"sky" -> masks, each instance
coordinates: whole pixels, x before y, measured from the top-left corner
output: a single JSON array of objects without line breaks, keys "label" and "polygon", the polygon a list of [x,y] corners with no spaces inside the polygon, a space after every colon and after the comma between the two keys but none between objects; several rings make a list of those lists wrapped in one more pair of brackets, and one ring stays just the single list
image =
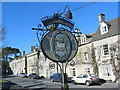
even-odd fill
[{"label": "sky", "polygon": [[[73,2],[73,0],[34,0],[34,2]],[[0,1],[5,2],[33,2],[33,0],[0,0]],[[96,1],[103,2],[118,2],[120,0],[98,0]],[[96,0],[94,0],[74,0],[74,2],[92,2]]]},{"label": "sky", "polygon": [[73,15],[73,19],[70,21],[73,21],[75,24],[74,28],[79,28],[82,33],[90,34],[96,31],[99,26],[98,17],[99,14],[101,13],[105,14],[105,21],[108,21],[114,19],[118,17],[118,2],[98,2],[83,8],[76,10],[72,11],[72,10],[83,6],[92,2],[2,2],[2,23],[5,27],[5,32],[6,30],[5,38],[6,36],[4,43],[3,43],[5,47],[7,46],[20,49],[21,53],[23,51],[25,51],[27,55],[27,53],[30,53],[31,47],[31,46],[35,46],[38,44],[39,46],[39,43],[36,37],[36,31],[33,31],[32,28],[37,26],[38,24],[42,24],[41,20],[40,19],[46,16],[48,16],[53,15],[53,14],[58,12],[58,10],[63,11],[66,5],[69,5],[70,9],[71,10]]}]

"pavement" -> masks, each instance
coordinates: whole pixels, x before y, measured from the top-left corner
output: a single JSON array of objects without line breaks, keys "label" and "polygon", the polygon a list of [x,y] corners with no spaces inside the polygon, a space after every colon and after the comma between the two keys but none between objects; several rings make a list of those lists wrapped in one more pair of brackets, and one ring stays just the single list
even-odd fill
[{"label": "pavement", "polygon": [[8,83],[0,83],[0,90],[16,90],[14,89],[20,90],[24,90],[25,88],[21,86],[16,84],[9,81]]},{"label": "pavement", "polygon": [[[0,84],[1,88],[0,86],[0,90],[2,89],[3,90],[37,90],[37,88],[43,89],[44,88],[46,88],[46,85],[45,85],[40,81],[37,82],[37,81],[30,80],[28,85],[27,83],[26,85],[26,81],[22,80],[19,81],[19,85],[17,82],[11,82],[12,81],[8,79],[4,79],[10,82],[8,83],[3,85],[4,84]],[[16,77],[13,75],[8,75],[10,76],[7,75],[3,77],[2,75],[2,79],[5,78]],[[45,80],[46,81],[50,81],[47,79],[43,79],[43,82]],[[33,89],[34,86],[36,89]],[[41,80],[42,80],[42,79],[41,78]],[[3,86],[4,86],[4,87],[3,88]],[[38,90],[39,90],[40,89],[38,89]]]},{"label": "pavement", "polygon": [[[33,80],[31,80],[29,81],[29,84],[26,84],[26,82],[24,80],[20,80],[19,85],[15,82],[13,83],[13,82],[10,82],[9,84],[5,85],[6,86],[5,89],[2,89],[2,90],[41,90],[47,87],[46,84],[44,84],[42,81],[45,81],[46,82],[46,81],[51,81],[49,79],[41,79],[40,81],[33,81]],[[120,85],[118,85],[118,83],[113,83],[111,82],[110,83],[108,82],[101,85],[101,87],[100,88],[114,88],[114,87],[117,87],[120,88],[119,86],[120,86]],[[33,89],[34,87],[35,89]],[[41,80],[42,80],[42,81]],[[97,86],[96,86],[97,87]],[[92,88],[92,87],[91,88]],[[9,88],[9,89],[8,89]],[[1,89],[0,89],[1,90]]]},{"label": "pavement", "polygon": [[25,88],[10,81],[6,80],[2,78],[0,78],[1,82],[0,83],[0,90],[16,90],[14,89],[19,90],[25,90],[23,89],[27,90]]},{"label": "pavement", "polygon": [[[27,85],[21,85],[23,86],[13,83],[11,83],[10,86],[9,90],[38,90],[46,88],[46,85],[42,84],[43,83],[38,83]],[[24,82],[23,84],[25,84]],[[33,89],[33,87],[34,87],[34,88]],[[5,88],[5,90],[6,90],[6,89]]]},{"label": "pavement", "polygon": [[11,82],[10,85],[10,86],[9,90],[16,90],[14,89],[19,90],[25,90],[23,89],[27,90],[25,88],[17,84]]},{"label": "pavement", "polygon": [[[34,85],[33,83],[32,85],[27,85],[27,86],[24,86],[24,87],[20,86],[20,85],[14,84],[15,83],[11,84],[10,89],[9,90],[14,90],[17,89],[17,90],[41,90],[46,88],[47,89],[45,84],[42,84],[40,85],[40,82],[39,85],[37,84]],[[94,86],[94,88],[91,86],[91,87],[89,87],[90,90],[92,88],[93,90],[95,90],[94,88],[96,88],[98,90],[98,88],[101,88],[104,89],[105,88],[107,90],[109,89],[109,90],[113,90],[114,89],[114,90],[120,90],[116,88],[120,88],[119,86],[118,83],[104,83],[104,84],[102,84],[100,87],[97,86],[96,87]],[[45,81],[47,81],[46,79]],[[86,85],[85,88],[86,88]],[[115,87],[117,87],[115,88]],[[75,90],[73,89],[73,90]],[[40,86],[39,85],[40,85]],[[56,87],[57,88],[57,87]],[[76,88],[77,89],[77,88]],[[79,89],[79,88],[78,88]],[[6,90],[6,89],[5,90]]]}]

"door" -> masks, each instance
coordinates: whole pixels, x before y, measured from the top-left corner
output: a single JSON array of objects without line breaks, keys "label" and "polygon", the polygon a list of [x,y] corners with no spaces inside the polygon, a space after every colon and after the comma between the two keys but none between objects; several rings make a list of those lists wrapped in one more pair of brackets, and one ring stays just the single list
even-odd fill
[{"label": "door", "polygon": [[82,78],[82,83],[85,83],[88,79],[89,81],[88,75],[86,74],[84,74]]},{"label": "door", "polygon": [[75,82],[78,83],[83,83],[83,75],[79,75],[78,78],[77,76]]}]

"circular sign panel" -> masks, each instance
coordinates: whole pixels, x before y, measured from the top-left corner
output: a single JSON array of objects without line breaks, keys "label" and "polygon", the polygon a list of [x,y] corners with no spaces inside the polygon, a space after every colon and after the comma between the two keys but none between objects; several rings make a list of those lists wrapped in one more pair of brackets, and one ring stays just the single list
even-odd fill
[{"label": "circular sign panel", "polygon": [[71,63],[70,64],[71,66],[75,66],[75,61],[73,60],[69,62]]},{"label": "circular sign panel", "polygon": [[52,31],[45,35],[42,40],[41,43],[41,48],[45,56],[51,60],[55,62],[65,62],[70,60],[76,55],[77,51],[78,48],[76,39],[75,38],[70,32],[61,30],[54,30],[56,31]]},{"label": "circular sign panel", "polygon": [[55,63],[51,62],[50,61],[49,67],[52,69],[56,68],[55,67]]}]

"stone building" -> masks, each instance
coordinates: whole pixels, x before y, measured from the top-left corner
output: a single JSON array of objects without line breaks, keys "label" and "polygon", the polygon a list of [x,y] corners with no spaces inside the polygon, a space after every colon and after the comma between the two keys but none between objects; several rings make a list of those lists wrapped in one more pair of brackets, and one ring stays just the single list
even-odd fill
[{"label": "stone building", "polygon": [[[120,29],[118,28],[120,23],[120,21],[119,23],[120,18],[117,18],[107,22],[105,20],[105,15],[103,14],[98,15],[99,21],[100,26],[99,26],[97,31],[94,33],[89,35],[87,34],[83,34],[78,38],[76,39],[80,40],[79,43],[80,44],[78,48],[78,52],[76,56],[73,60],[75,61],[75,66],[71,67],[69,64],[68,73],[72,76],[79,75],[81,73],[96,73],[98,76],[107,80],[111,80],[114,81],[117,75],[118,78],[120,71],[120,67],[119,69],[120,63],[120,44],[120,39],[119,41],[120,33]],[[113,47],[113,51],[112,49]],[[117,71],[116,69],[117,67]]]},{"label": "stone building", "polygon": [[51,77],[49,76],[51,75],[56,72],[57,72],[56,69],[51,69],[50,70],[49,65],[51,62],[49,59],[45,58],[45,57],[42,52],[40,48],[36,48],[35,46],[31,46],[31,52],[27,54],[26,55],[24,51],[23,54],[16,58],[11,62],[10,61],[10,66],[12,70],[14,75],[17,75],[19,73],[26,73],[28,75],[31,73],[36,73],[40,75],[41,76],[45,76],[47,78]]},{"label": "stone building", "polygon": [[[68,63],[66,71],[69,77],[70,76],[74,76],[78,75],[82,73],[93,73],[97,75],[101,78],[103,78],[107,80],[112,80],[113,82],[118,75],[120,75],[116,72],[120,72],[119,70],[120,62],[120,47],[119,49],[120,43],[120,39],[119,41],[120,35],[120,29],[118,28],[120,24],[119,19],[120,21],[120,17],[106,22],[105,19],[105,15],[103,14],[99,14],[98,16],[99,22],[99,26],[96,32],[95,32],[91,34],[85,34],[79,35],[81,36],[76,35],[76,38],[78,41],[79,42],[77,55]],[[11,68],[15,74],[22,72],[24,72],[28,74],[33,73],[37,73],[41,76],[46,76],[44,77],[48,78],[54,73],[60,72],[58,65],[55,62],[55,68],[53,69],[52,70],[49,66],[52,61],[51,61],[44,56],[40,48],[36,48],[35,46],[32,46],[31,51],[29,54],[23,55],[17,58],[11,62],[10,63]],[[73,63],[75,64],[72,64]]]}]

